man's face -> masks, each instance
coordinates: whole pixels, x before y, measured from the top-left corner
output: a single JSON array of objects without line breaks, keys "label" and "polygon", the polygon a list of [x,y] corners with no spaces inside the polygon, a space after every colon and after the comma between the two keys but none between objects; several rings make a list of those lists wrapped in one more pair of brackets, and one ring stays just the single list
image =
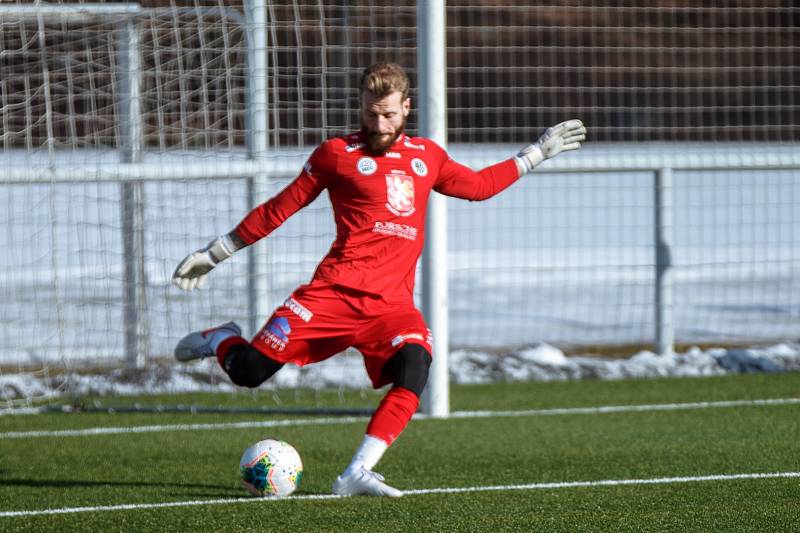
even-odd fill
[{"label": "man's face", "polygon": [[403,99],[401,93],[396,91],[382,98],[376,98],[370,93],[366,91],[362,93],[361,112],[361,124],[368,149],[373,153],[380,154],[384,153],[404,131],[407,117],[410,111],[410,99]]}]

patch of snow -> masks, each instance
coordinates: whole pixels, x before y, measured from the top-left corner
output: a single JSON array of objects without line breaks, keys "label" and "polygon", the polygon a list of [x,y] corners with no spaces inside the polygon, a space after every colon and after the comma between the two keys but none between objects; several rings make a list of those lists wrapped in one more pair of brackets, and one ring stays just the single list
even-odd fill
[{"label": "patch of snow", "polygon": [[[704,351],[695,347],[682,354],[660,356],[646,350],[626,359],[618,359],[581,356],[565,356],[561,350],[546,344],[537,345],[499,355],[482,351],[458,350],[451,352],[449,363],[451,382],[459,384],[524,381],[555,381],[589,379],[623,379],[634,378],[707,376],[753,372],[783,372],[800,370],[800,344],[782,344],[761,348],[712,348]],[[231,392],[239,390],[212,360],[192,365],[153,364],[142,370],[116,369],[104,374],[85,374],[70,372],[55,376],[43,376],[35,374],[0,374],[0,400],[10,402],[33,398],[46,398],[64,396],[68,390],[71,396],[149,394],[195,392]],[[288,365],[261,387],[266,389],[303,387],[312,388],[370,388],[370,383],[358,354],[347,353],[336,357],[334,362],[328,361],[304,367]]]},{"label": "patch of snow", "polygon": [[450,378],[452,383],[484,383],[502,381],[553,381],[597,378],[606,380],[615,379],[669,377],[695,377],[750,372],[779,372],[800,370],[800,345],[782,344],[765,348],[734,349],[714,348],[704,351],[694,347],[685,353],[662,356],[648,351],[642,351],[627,359],[619,359],[579,356],[566,357],[560,350],[545,344],[500,355],[494,355],[479,351],[459,350],[450,353]]}]

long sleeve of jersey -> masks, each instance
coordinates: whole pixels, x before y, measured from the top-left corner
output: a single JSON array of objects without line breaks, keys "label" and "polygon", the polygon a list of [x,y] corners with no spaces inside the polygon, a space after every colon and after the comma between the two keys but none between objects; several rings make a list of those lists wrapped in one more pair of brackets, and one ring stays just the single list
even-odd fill
[{"label": "long sleeve of jersey", "polygon": [[473,170],[448,158],[442,165],[434,189],[438,192],[453,197],[475,201],[489,198],[504,190],[519,179],[519,172],[516,163],[511,159],[495,164],[478,171]]},{"label": "long sleeve of jersey", "polygon": [[235,229],[240,238],[248,245],[252,244],[271,233],[293,214],[302,208],[313,202],[328,185],[329,169],[331,159],[327,153],[330,149],[324,142],[310,157],[299,176],[274,197],[255,208],[245,216]]},{"label": "long sleeve of jersey", "polygon": [[359,133],[330,139],[317,148],[298,177],[278,194],[246,215],[235,230],[240,238],[249,245],[268,235],[298,210],[308,205],[325,189],[330,200],[337,235],[329,251],[318,265],[313,278],[374,295],[386,301],[412,305],[416,267],[424,244],[426,211],[430,192],[434,190],[449,196],[471,200],[482,200],[493,196],[508,187],[519,178],[519,170],[512,159],[475,171],[450,159],[446,151],[428,139],[399,136],[388,150],[381,154],[368,152],[363,134]]}]

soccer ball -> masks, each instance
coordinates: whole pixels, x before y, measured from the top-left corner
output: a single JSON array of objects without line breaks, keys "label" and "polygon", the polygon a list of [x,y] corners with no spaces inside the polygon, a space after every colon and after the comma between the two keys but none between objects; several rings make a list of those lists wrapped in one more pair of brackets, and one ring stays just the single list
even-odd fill
[{"label": "soccer ball", "polygon": [[300,485],[303,474],[303,466],[299,453],[289,444],[283,441],[267,439],[256,443],[246,449],[241,458],[239,468],[241,481],[247,490],[255,496],[266,496],[283,497],[292,494]]}]

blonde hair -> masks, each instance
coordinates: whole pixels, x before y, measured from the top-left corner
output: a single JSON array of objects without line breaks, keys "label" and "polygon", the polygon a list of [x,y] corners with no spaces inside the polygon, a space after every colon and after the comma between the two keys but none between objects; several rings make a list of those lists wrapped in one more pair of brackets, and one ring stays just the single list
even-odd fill
[{"label": "blonde hair", "polygon": [[408,97],[409,87],[409,80],[403,68],[399,64],[388,62],[381,62],[372,65],[365,69],[362,75],[360,83],[361,93],[368,92],[378,99],[382,98],[396,91],[401,93],[403,101]]}]

